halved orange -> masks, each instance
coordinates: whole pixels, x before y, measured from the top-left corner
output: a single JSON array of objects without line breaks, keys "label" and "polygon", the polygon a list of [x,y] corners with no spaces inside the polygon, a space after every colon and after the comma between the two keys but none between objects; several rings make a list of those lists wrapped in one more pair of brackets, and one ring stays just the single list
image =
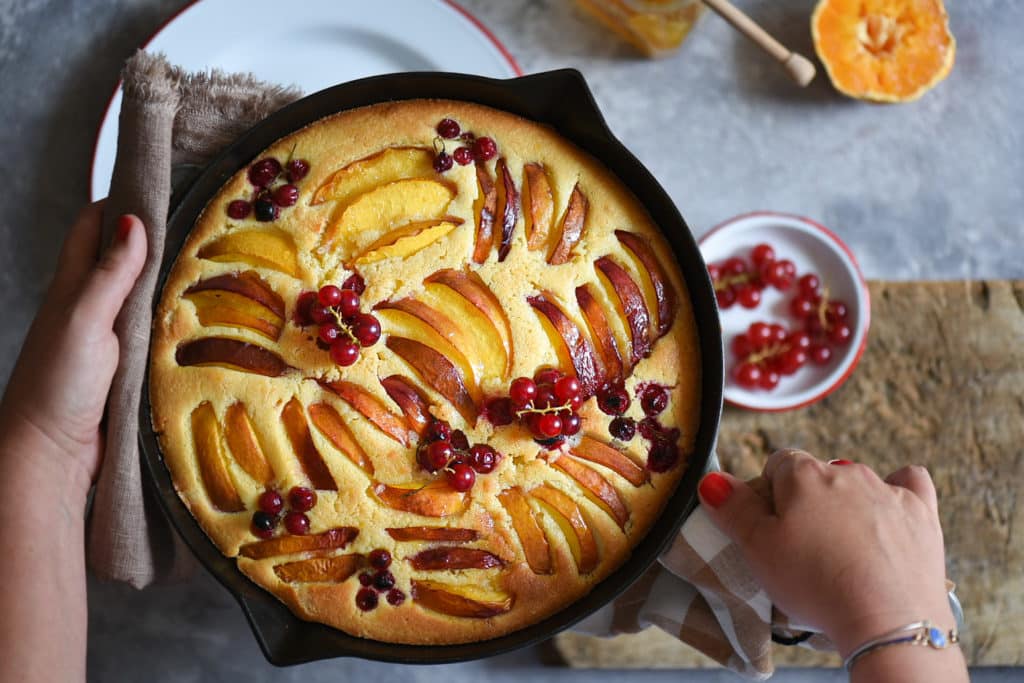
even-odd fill
[{"label": "halved orange", "polygon": [[812,17],[812,36],[816,50],[833,84],[840,92],[855,98],[882,102],[908,102],[918,98],[947,76],[954,63],[956,44],[948,24],[948,17],[942,0],[820,0]]}]

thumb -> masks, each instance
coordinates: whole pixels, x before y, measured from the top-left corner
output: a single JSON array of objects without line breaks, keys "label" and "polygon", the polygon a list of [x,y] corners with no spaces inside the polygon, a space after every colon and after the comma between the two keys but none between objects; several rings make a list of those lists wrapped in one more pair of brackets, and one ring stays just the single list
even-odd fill
[{"label": "thumb", "polygon": [[118,314],[131,291],[144,265],[147,252],[147,241],[143,224],[135,215],[123,215],[118,219],[116,232],[105,252],[87,277],[80,295],[78,306],[83,317],[102,329],[111,329]]},{"label": "thumb", "polygon": [[763,538],[762,530],[774,520],[774,515],[768,500],[760,495],[747,483],[725,472],[711,472],[704,476],[699,485],[698,490],[701,502],[708,515],[719,529],[740,547],[741,551],[748,557],[755,550],[754,546],[759,539]]}]

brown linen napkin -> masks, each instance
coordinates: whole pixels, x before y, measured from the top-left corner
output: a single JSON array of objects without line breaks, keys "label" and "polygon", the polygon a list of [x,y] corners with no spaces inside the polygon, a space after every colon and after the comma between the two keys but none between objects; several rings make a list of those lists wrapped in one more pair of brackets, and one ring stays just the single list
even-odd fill
[{"label": "brown linen napkin", "polygon": [[119,121],[118,147],[105,216],[104,235],[112,236],[117,216],[134,212],[146,226],[149,243],[147,262],[115,325],[122,351],[108,404],[105,452],[88,521],[87,556],[89,567],[102,578],[124,581],[139,589],[158,579],[184,576],[193,565],[192,557],[164,517],[147,478],[143,475],[138,444],[139,407],[150,339],[152,299],[162,259],[167,216],[172,188],[172,170],[203,165],[251,126],[302,94],[298,89],[265,84],[246,74],[204,73],[188,74],[170,65],[164,57],[139,51],[128,60],[122,74],[123,98]]}]

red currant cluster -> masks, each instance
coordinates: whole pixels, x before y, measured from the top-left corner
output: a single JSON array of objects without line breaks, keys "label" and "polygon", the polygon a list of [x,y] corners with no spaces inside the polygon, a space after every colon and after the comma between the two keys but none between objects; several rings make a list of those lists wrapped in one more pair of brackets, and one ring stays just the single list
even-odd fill
[{"label": "red currant cluster", "polygon": [[252,201],[237,199],[230,202],[227,207],[227,212],[230,218],[242,221],[254,212],[257,220],[265,222],[276,220],[279,215],[280,209],[290,207],[297,203],[299,196],[299,190],[295,184],[308,174],[310,166],[306,160],[298,159],[288,160],[284,166],[275,158],[267,157],[252,164],[247,171],[248,178],[254,189]]},{"label": "red currant cluster", "polygon": [[669,429],[661,425],[657,418],[669,405],[669,391],[667,387],[651,382],[638,386],[637,394],[645,416],[638,425],[634,419],[624,415],[631,404],[631,398],[623,385],[607,385],[601,388],[597,395],[599,409],[606,414],[614,416],[609,425],[609,432],[613,438],[624,442],[631,441],[639,430],[642,437],[649,441],[647,468],[655,472],[665,472],[679,461],[679,453],[676,443],[681,433],[675,428]]},{"label": "red currant cluster", "polygon": [[[277,490],[269,489],[261,494],[257,501],[258,510],[252,515],[251,532],[262,540],[271,538],[278,523],[282,518],[285,502],[283,497]],[[309,532],[310,522],[305,513],[312,509],[318,500],[315,490],[304,487],[293,487],[288,494],[289,511],[283,515],[284,526],[289,534],[296,535],[304,535]]]},{"label": "red currant cluster", "polygon": [[769,285],[783,292],[791,286],[796,275],[796,265],[790,260],[776,260],[774,249],[769,244],[759,244],[752,250],[750,264],[740,257],[732,257],[720,263],[712,263],[708,265],[708,271],[713,283],[719,307],[725,310],[737,302],[742,306],[751,310],[760,304],[762,291]]},{"label": "red currant cluster", "polygon": [[485,408],[485,414],[491,422],[497,426],[509,424],[518,419],[528,428],[538,442],[548,448],[556,448],[566,437],[578,434],[582,425],[578,411],[584,400],[581,384],[575,376],[568,375],[555,368],[542,368],[535,373],[534,378],[518,377],[511,382],[508,397],[491,399]]},{"label": "red currant cluster", "polygon": [[[788,332],[782,325],[757,322],[751,324],[746,333],[738,335],[732,340],[731,349],[737,363],[734,372],[737,383],[744,388],[772,390],[779,384],[781,376],[794,374],[812,358],[818,363],[819,357],[811,355],[812,342],[810,335],[801,331]],[[822,363],[828,361],[830,354]]]},{"label": "red currant cluster", "polygon": [[819,277],[814,274],[806,274],[799,279],[797,285],[797,295],[791,302],[791,313],[797,320],[802,322],[806,331],[810,334],[815,345],[828,349],[828,344],[839,346],[849,343],[853,335],[852,329],[847,321],[848,307],[844,302],[830,298],[828,289],[823,287]]},{"label": "red currant cluster", "polygon": [[[484,136],[478,138],[471,131],[462,131],[459,123],[449,117],[440,121],[436,128],[438,135],[434,142],[435,154],[433,165],[435,170],[439,173],[444,173],[452,168],[453,162],[463,166],[477,160],[486,161],[497,155],[497,145],[492,138]],[[447,153],[444,141],[458,139],[465,145],[457,147],[451,155]]]},{"label": "red currant cluster", "polygon": [[370,566],[375,572],[362,572],[359,576],[359,581],[362,587],[355,596],[355,601],[358,608],[363,611],[370,611],[376,608],[379,602],[379,593],[386,593],[386,601],[393,606],[401,605],[406,599],[405,592],[395,587],[396,580],[394,575],[388,569],[392,561],[392,555],[385,549],[379,548],[370,552],[367,559]]},{"label": "red currant cluster", "polygon": [[299,296],[295,317],[296,323],[301,326],[318,325],[318,345],[329,351],[333,361],[340,366],[347,367],[355,363],[358,359],[361,348],[374,345],[381,337],[381,326],[376,316],[360,312],[360,294],[364,287],[361,277],[353,275],[340,288],[330,284],[322,286],[317,292],[305,292]]},{"label": "red currant cluster", "polygon": [[471,446],[464,432],[452,429],[446,421],[433,420],[427,429],[417,449],[417,461],[424,470],[432,473],[444,470],[448,483],[454,490],[462,492],[470,490],[476,481],[476,474],[488,474],[494,471],[503,456],[497,450],[486,444],[475,444]]}]

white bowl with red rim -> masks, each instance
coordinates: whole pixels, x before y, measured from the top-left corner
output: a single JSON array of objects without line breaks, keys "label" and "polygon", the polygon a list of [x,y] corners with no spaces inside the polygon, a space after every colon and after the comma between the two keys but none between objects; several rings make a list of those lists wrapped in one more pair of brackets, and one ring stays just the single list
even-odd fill
[{"label": "white bowl with red rim", "polygon": [[853,333],[847,344],[831,346],[833,354],[829,362],[820,366],[810,362],[793,375],[781,377],[778,386],[771,390],[744,388],[737,383],[734,373],[737,362],[731,351],[732,340],[738,335],[745,333],[753,322],[777,323],[792,331],[803,328],[790,312],[790,303],[796,294],[796,282],[783,292],[770,286],[761,291],[762,300],[757,307],[748,310],[737,303],[726,309],[720,309],[726,364],[724,395],[726,402],[747,409],[765,412],[786,411],[810,405],[837,390],[853,372],[866,346],[870,319],[870,298],[867,284],[851,250],[837,235],[817,222],[801,216],[776,212],[758,211],[734,217],[713,228],[698,241],[706,263],[720,263],[731,257],[740,257],[750,264],[752,251],[757,244],[772,245],[777,260],[788,259],[795,264],[798,277],[806,273],[815,273],[828,290],[830,299],[845,302],[848,310],[846,321]]}]

